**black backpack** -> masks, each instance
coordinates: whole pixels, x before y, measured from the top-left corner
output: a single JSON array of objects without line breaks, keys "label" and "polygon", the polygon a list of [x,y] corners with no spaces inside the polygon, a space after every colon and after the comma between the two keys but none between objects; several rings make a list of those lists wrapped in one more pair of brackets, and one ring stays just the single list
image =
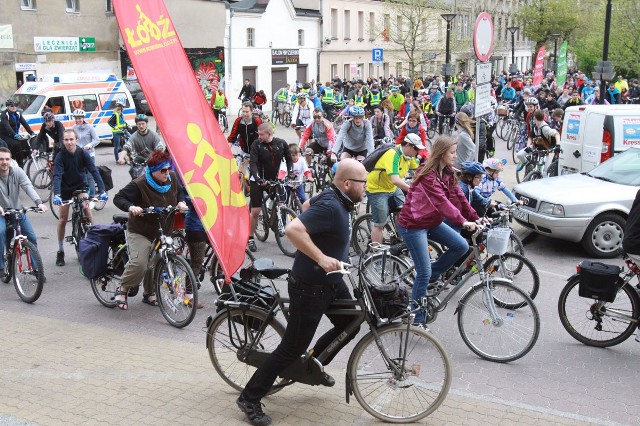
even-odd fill
[{"label": "black backpack", "polygon": [[379,146],[366,157],[362,162],[368,173],[374,170],[376,164],[381,157],[390,149],[394,149],[396,146],[395,142],[389,142]]}]

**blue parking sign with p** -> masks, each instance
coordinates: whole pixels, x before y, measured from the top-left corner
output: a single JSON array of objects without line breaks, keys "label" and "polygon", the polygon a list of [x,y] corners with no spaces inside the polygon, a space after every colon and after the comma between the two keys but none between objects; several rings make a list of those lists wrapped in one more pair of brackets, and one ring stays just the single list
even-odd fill
[{"label": "blue parking sign with p", "polygon": [[383,62],[383,49],[381,48],[376,48],[372,49],[372,62]]}]

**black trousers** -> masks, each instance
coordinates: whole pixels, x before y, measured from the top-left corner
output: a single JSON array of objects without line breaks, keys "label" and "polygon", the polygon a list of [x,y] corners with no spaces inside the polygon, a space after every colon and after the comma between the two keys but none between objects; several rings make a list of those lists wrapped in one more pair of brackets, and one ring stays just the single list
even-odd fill
[{"label": "black trousers", "polygon": [[[333,286],[302,283],[290,280],[288,285],[290,300],[290,314],[286,330],[282,341],[274,351],[256,371],[247,384],[242,394],[243,399],[252,402],[258,402],[267,394],[280,373],[306,352],[310,345],[322,317],[328,309],[333,301],[337,299],[352,299],[346,284],[342,280]],[[340,315],[327,316],[334,327],[319,338],[314,347],[314,353],[318,356],[348,325],[354,317]],[[342,342],[340,349],[355,337],[360,329],[357,329]],[[325,362],[326,366],[339,351],[339,348]]]}]

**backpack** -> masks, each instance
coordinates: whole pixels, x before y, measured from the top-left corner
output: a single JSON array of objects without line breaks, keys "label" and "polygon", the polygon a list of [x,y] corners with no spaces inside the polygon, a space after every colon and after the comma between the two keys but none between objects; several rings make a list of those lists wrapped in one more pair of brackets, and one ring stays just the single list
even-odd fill
[{"label": "backpack", "polygon": [[118,236],[124,233],[123,227],[119,224],[112,224],[110,225],[96,225],[91,227],[87,232],[84,238],[79,241],[78,257],[80,262],[81,272],[87,279],[96,279],[104,275],[107,269],[110,242]]},{"label": "backpack", "polygon": [[105,191],[109,191],[109,190],[113,189],[114,186],[112,178],[112,172],[110,168],[106,166],[98,166],[97,168],[102,179],[105,187]]},{"label": "backpack", "polygon": [[395,142],[389,142],[381,145],[372,151],[362,162],[368,173],[374,170],[376,164],[381,157],[390,149],[394,149],[396,146]]}]

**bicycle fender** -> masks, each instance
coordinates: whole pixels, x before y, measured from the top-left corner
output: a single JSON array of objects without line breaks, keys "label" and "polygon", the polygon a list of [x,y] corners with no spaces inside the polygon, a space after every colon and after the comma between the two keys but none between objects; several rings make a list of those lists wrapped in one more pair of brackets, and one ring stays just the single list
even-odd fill
[{"label": "bicycle fender", "polygon": [[[461,304],[461,300],[463,300],[467,294],[476,289],[476,288],[484,285],[482,281],[481,281],[474,284],[465,291],[459,299],[458,304],[454,312],[455,316],[458,312],[460,308]],[[513,285],[513,281],[503,278],[496,278],[498,277],[489,279],[493,282],[498,282],[507,283]]]},{"label": "bicycle fender", "polygon": [[573,279],[578,277],[579,275],[580,274],[576,273],[572,275],[568,278],[567,277],[567,281],[569,281]]}]

